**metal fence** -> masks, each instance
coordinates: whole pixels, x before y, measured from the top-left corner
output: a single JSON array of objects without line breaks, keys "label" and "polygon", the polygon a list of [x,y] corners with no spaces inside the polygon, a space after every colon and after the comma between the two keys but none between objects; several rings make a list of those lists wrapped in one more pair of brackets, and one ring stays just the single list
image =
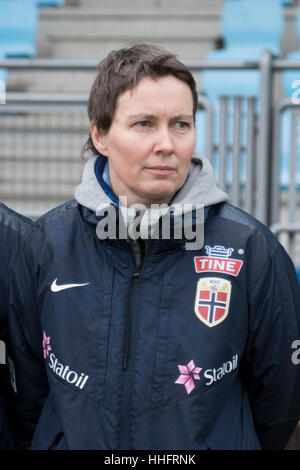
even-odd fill
[{"label": "metal fence", "polygon": [[[274,60],[267,51],[258,62],[246,62],[209,63],[205,61],[186,63],[197,78],[206,69],[260,70],[260,93],[259,97],[225,96],[219,98],[218,126],[216,131],[216,113],[213,103],[205,96],[199,95],[199,113],[203,112],[205,128],[205,153],[215,166],[218,184],[228,192],[232,203],[252,214],[271,228],[290,253],[296,264],[300,267],[300,194],[296,174],[300,172],[300,106],[289,99],[274,100],[274,84],[276,75],[287,69],[300,70],[300,63],[293,63],[281,60]],[[72,197],[74,189],[80,180],[84,161],[81,156],[81,149],[88,135],[89,125],[86,108],[88,95],[6,93],[5,104],[0,104],[0,200],[20,212],[34,218]],[[8,69],[51,70],[77,70],[96,71],[96,62],[11,59],[0,61],[0,66]],[[282,119],[289,122],[289,160],[286,176],[287,183],[281,181],[280,155],[282,148]]]},{"label": "metal fence", "polygon": [[8,93],[6,97],[6,104],[0,108],[0,199],[10,207],[32,218],[36,218],[59,204],[73,198],[73,190],[80,180],[84,161],[81,157],[80,152],[90,129],[86,110],[87,96],[31,95],[33,94]]},{"label": "metal fence", "polygon": [[[300,266],[300,161],[300,104],[293,103],[291,100],[284,98],[274,106],[273,135],[272,172],[271,193],[272,197],[270,211],[270,228],[285,246],[297,266]],[[286,164],[280,168],[280,155],[285,152]]]}]

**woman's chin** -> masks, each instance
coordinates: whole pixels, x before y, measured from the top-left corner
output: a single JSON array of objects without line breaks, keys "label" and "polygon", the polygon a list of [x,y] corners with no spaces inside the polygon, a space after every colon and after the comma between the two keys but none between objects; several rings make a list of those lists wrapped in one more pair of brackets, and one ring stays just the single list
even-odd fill
[{"label": "woman's chin", "polygon": [[159,187],[152,188],[148,192],[144,191],[143,195],[145,199],[146,200],[150,203],[154,203],[158,204],[167,203],[170,201],[177,190],[173,188],[168,187],[164,187],[158,186]]}]

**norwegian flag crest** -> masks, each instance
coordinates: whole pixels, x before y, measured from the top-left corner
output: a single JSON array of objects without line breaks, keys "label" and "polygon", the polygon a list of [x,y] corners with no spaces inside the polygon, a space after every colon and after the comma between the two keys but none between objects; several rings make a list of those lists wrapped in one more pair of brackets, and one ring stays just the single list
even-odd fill
[{"label": "norwegian flag crest", "polygon": [[207,277],[199,279],[197,286],[194,312],[198,318],[209,327],[215,326],[225,320],[228,314],[230,304],[231,290],[231,282],[222,278],[216,278]]}]

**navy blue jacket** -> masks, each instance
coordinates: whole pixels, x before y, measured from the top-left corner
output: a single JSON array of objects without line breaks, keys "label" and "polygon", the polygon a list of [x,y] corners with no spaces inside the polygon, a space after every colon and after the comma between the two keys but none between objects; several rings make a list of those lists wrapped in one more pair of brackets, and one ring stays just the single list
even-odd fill
[{"label": "navy blue jacket", "polygon": [[[300,337],[299,287],[292,262],[282,247],[268,230],[250,216],[226,203],[217,204],[209,208],[205,225],[205,241],[202,250],[184,250],[182,240],[151,240],[141,269],[137,275],[132,248],[126,240],[99,240],[95,234],[96,215],[73,201],[44,216],[27,231],[21,254],[22,268],[15,272],[12,293],[11,333],[20,418],[27,432],[20,446],[29,446],[33,434],[32,449],[242,449],[283,448],[300,416],[300,368],[292,361],[293,341]],[[128,362],[124,368],[125,353]]]},{"label": "navy blue jacket", "polygon": [[1,261],[0,266],[0,286],[1,290],[0,301],[0,339],[1,343],[0,348],[1,352],[0,363],[0,449],[11,449],[13,445],[11,433],[7,422],[6,409],[11,399],[12,390],[9,384],[9,377],[7,363],[7,359],[5,355],[6,351],[8,319],[9,277],[10,277],[11,261],[17,251],[22,235],[26,229],[31,224],[30,220],[10,209],[0,202],[0,257]]},{"label": "navy blue jacket", "polygon": [[[211,165],[203,157],[192,160],[188,179],[171,204],[202,201],[205,206],[204,244],[202,248],[187,247],[186,240],[162,237],[133,243],[117,234],[102,240],[96,225],[103,217],[96,208],[113,204],[95,176],[96,158],[86,163],[82,182],[75,191],[75,200],[53,210],[34,223],[24,237],[11,287],[10,338],[10,356],[14,366],[19,447],[37,449],[237,449],[284,448],[300,416],[300,374],[297,345],[300,338],[300,293],[294,266],[283,248],[269,230],[250,216],[225,202],[227,197],[215,185]],[[139,233],[148,233],[143,224],[144,212]],[[118,217],[120,206],[112,205]]]}]

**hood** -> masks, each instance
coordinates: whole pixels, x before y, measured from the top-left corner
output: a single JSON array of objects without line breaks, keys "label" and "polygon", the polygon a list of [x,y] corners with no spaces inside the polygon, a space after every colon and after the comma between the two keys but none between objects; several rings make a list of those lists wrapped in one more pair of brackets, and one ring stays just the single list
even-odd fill
[{"label": "hood", "polygon": [[[159,209],[148,209],[144,211],[140,221],[141,227],[141,232],[143,232],[143,226],[148,235],[149,220],[151,220],[151,224],[156,223],[162,215],[172,208],[177,207],[182,207],[184,214],[191,213],[195,205],[205,207],[211,206],[226,201],[228,198],[227,194],[217,187],[212,166],[209,161],[205,156],[198,154],[194,154],[191,160],[189,172],[189,177],[173,199],[168,209],[163,210]],[[104,210],[107,206],[116,205],[106,194],[98,182],[94,168],[98,156],[89,158],[85,165],[81,182],[77,187],[74,194],[76,201],[81,205],[93,211],[98,215],[99,209]],[[136,209],[132,208],[127,208],[120,205],[121,212],[128,227],[136,216]],[[151,212],[151,216],[149,218],[149,212]]]},{"label": "hood", "polygon": [[[194,154],[191,161],[189,172],[189,177],[172,202],[172,204],[188,204],[203,203],[204,207],[214,205],[228,200],[227,194],[217,187],[215,180],[214,172],[212,166],[209,161],[205,156],[198,154]],[[98,157],[90,157],[86,163],[84,169],[81,183],[77,187],[74,194],[76,201],[80,204],[96,213],[99,206],[112,204],[112,202],[100,186],[96,177],[94,169],[95,163]]]}]

